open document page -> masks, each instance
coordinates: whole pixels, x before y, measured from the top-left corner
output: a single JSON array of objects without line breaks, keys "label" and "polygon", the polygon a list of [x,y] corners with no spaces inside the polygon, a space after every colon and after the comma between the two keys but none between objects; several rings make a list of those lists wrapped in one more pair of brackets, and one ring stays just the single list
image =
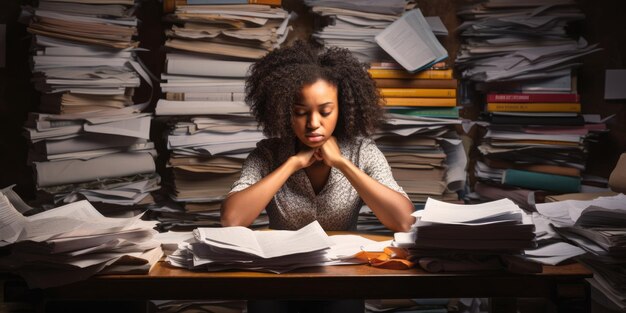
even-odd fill
[{"label": "open document page", "polygon": [[399,19],[393,23],[375,37],[376,42],[400,64],[407,70],[411,72],[418,71],[427,68],[433,64],[446,59],[448,55],[446,50],[439,42],[419,9],[415,9],[406,13]]},{"label": "open document page", "polygon": [[271,258],[326,249],[332,244],[328,237],[317,221],[308,225],[297,231],[283,231],[279,230],[271,231],[253,231],[245,227],[240,226],[219,228],[199,228],[194,231],[197,240],[213,246],[251,254],[264,258]]}]

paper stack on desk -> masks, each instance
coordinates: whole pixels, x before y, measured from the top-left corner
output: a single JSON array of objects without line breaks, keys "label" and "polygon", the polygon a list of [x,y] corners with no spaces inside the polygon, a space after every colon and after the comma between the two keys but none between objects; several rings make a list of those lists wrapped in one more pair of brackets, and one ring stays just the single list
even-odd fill
[{"label": "paper stack on desk", "polygon": [[417,220],[410,233],[397,233],[394,237],[394,245],[409,248],[412,255],[425,270],[433,272],[448,271],[508,270],[515,272],[532,272],[541,271],[541,267],[536,264],[532,264],[519,258],[523,250],[536,247],[535,228],[530,216],[523,211],[509,199],[505,199],[476,205],[461,205],[447,203],[428,198],[424,210],[413,213]]},{"label": "paper stack on desk", "polygon": [[579,259],[594,272],[594,277],[588,282],[602,294],[610,304],[622,310],[626,309],[626,275],[623,270],[626,263],[626,195],[619,194],[615,196],[599,197],[593,200],[586,201],[578,200],[570,200],[539,204],[536,206],[538,212],[549,219],[558,233],[589,253]]},{"label": "paper stack on desk", "polygon": [[17,273],[23,277],[31,288],[44,288],[62,285],[85,279],[100,272],[115,273],[147,273],[150,267],[161,257],[162,253],[159,242],[152,239],[156,232],[153,228],[156,223],[140,220],[141,216],[126,218],[110,218],[102,216],[87,200],[80,201],[30,216],[24,216],[19,212],[24,210],[22,201],[15,205],[22,207],[18,211],[12,203],[18,197],[9,187],[0,192],[0,246],[7,246],[10,250],[10,254],[0,259],[0,269]]},{"label": "paper stack on desk", "polygon": [[172,242],[178,242],[178,249],[168,254],[166,261],[173,266],[211,271],[232,270],[244,270],[279,273],[287,272],[297,268],[315,266],[363,263],[363,259],[355,259],[354,256],[362,250],[371,251],[382,251],[382,246],[387,246],[390,242],[386,242],[381,245],[377,242],[355,235],[339,235],[328,237],[320,225],[315,221],[297,231],[278,230],[264,231],[254,231],[248,228],[239,226],[218,228],[198,228],[193,231],[193,235],[185,239],[178,235],[172,236],[167,233],[158,236],[166,250],[171,251]]},{"label": "paper stack on desk", "polygon": [[417,224],[415,247],[419,249],[440,249],[496,251],[512,252],[534,247],[535,228],[529,216],[510,200],[504,199],[487,203],[472,205],[462,205],[446,203],[432,199],[428,199]]}]

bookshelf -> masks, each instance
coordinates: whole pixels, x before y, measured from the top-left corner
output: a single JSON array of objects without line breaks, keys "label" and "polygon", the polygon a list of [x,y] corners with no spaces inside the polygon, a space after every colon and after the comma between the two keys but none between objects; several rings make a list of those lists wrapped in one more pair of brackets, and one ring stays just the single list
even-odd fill
[{"label": "bookshelf", "polygon": [[[586,15],[586,19],[578,23],[576,29],[591,43],[597,42],[605,50],[581,58],[583,65],[578,71],[578,88],[581,98],[583,113],[597,113],[604,117],[614,114],[614,118],[607,123],[610,131],[591,147],[588,164],[588,173],[607,177],[622,152],[626,151],[626,100],[607,101],[603,99],[605,69],[622,69],[626,67],[626,34],[616,28],[626,15],[626,2],[614,0],[599,3],[588,0],[579,0],[580,7]],[[30,1],[9,0],[0,2],[0,24],[6,24],[6,66],[0,70],[0,187],[16,184],[16,191],[26,199],[34,198],[35,191],[31,168],[26,166],[27,140],[20,135],[28,111],[35,111],[39,101],[39,97],[30,82],[31,75],[28,62],[30,41],[24,25],[18,22],[20,6]],[[161,2],[154,0],[147,0],[138,8],[137,15],[142,21],[139,28],[141,46],[150,50],[139,54],[141,60],[156,75],[162,74],[165,52]],[[459,47],[459,41],[455,31],[460,22],[455,13],[457,6],[465,2],[454,0],[417,0],[418,5],[425,15],[439,15],[451,33],[442,41],[450,56],[447,62],[453,63]],[[290,40],[297,38],[308,38],[312,32],[317,19],[300,0],[283,0],[283,8],[298,13],[298,18],[293,22],[294,30]],[[140,101],[151,97],[152,101],[148,110],[152,110],[161,93],[157,83],[152,90],[143,82],[134,96]],[[465,118],[475,120],[485,99],[478,98],[465,105],[460,114]],[[157,127],[153,127],[151,136],[156,144],[163,141],[156,139],[164,132]],[[161,170],[168,156],[160,154],[158,165]]]}]

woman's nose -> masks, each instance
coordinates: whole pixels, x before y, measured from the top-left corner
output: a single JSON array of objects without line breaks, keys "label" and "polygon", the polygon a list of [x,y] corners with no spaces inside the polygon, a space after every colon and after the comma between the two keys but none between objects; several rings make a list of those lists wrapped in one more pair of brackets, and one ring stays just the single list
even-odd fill
[{"label": "woman's nose", "polygon": [[308,120],[307,126],[311,129],[316,129],[320,127],[320,119],[318,114],[317,113],[313,113],[309,115]]}]

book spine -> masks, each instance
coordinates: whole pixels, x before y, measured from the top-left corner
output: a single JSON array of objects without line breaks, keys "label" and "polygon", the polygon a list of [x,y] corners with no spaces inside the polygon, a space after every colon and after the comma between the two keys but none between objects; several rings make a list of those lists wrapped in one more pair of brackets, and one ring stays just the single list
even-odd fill
[{"label": "book spine", "polygon": [[166,92],[165,95],[166,100],[177,101],[184,101],[185,99],[184,93],[168,92]]},{"label": "book spine", "polygon": [[281,7],[281,0],[163,0],[163,13],[173,13],[177,7],[187,5],[210,5],[233,4],[257,4],[268,5],[277,7]]},{"label": "book spine", "polygon": [[456,98],[385,98],[385,106],[391,106],[389,107],[398,106],[407,106],[428,107],[456,107]]},{"label": "book spine", "polygon": [[486,112],[491,112],[573,112],[577,113],[581,112],[581,107],[580,103],[505,103],[496,103],[492,102],[487,104]]},{"label": "book spine", "polygon": [[281,0],[248,0],[248,3],[251,4],[261,4],[265,5],[276,6],[278,7],[282,5]]},{"label": "book spine", "polygon": [[557,175],[573,177],[580,177],[581,173],[579,169],[571,167],[555,166],[551,165],[535,164],[530,164],[528,165],[524,165],[516,166],[516,169],[523,170],[531,172],[537,172],[541,173]]},{"label": "book spine", "polygon": [[276,6],[281,6],[281,0],[186,0],[188,5],[217,5],[240,4],[256,4]]},{"label": "book spine", "polygon": [[171,13],[175,11],[177,4],[178,6],[177,1],[179,0],[163,0],[163,13]]},{"label": "book spine", "polygon": [[533,172],[511,169],[506,169],[502,177],[502,183],[508,185],[516,186],[525,188],[545,190],[563,193],[570,193],[579,192],[581,184],[580,178],[574,177],[550,174]]},{"label": "book spine", "polygon": [[509,94],[503,94],[491,93],[487,95],[487,102],[543,102],[556,103],[579,102],[579,94],[527,94],[523,93]]},{"label": "book spine", "polygon": [[489,121],[493,124],[504,124],[527,125],[549,125],[572,126],[581,126],[585,124],[584,118],[580,115],[572,117],[544,117],[536,118],[538,117],[518,116],[512,116],[492,115],[488,117]]},{"label": "book spine", "polygon": [[412,116],[432,117],[445,118],[459,118],[459,111],[458,107],[444,107],[440,108],[434,108],[401,109],[388,109],[388,113],[400,114]]},{"label": "book spine", "polygon": [[416,73],[410,73],[406,71],[402,70],[384,69],[369,69],[368,72],[370,73],[371,77],[375,79],[380,78],[388,78],[411,79],[452,79],[452,69],[444,70],[426,70]]},{"label": "book spine", "polygon": [[422,97],[445,98],[456,98],[456,89],[428,89],[406,88],[381,88],[380,91],[383,97],[400,97],[398,98],[406,97]]},{"label": "book spine", "polygon": [[457,89],[457,79],[414,79],[410,80],[404,79],[375,79],[375,82],[378,88],[413,88],[436,89],[442,88],[445,89]]}]

